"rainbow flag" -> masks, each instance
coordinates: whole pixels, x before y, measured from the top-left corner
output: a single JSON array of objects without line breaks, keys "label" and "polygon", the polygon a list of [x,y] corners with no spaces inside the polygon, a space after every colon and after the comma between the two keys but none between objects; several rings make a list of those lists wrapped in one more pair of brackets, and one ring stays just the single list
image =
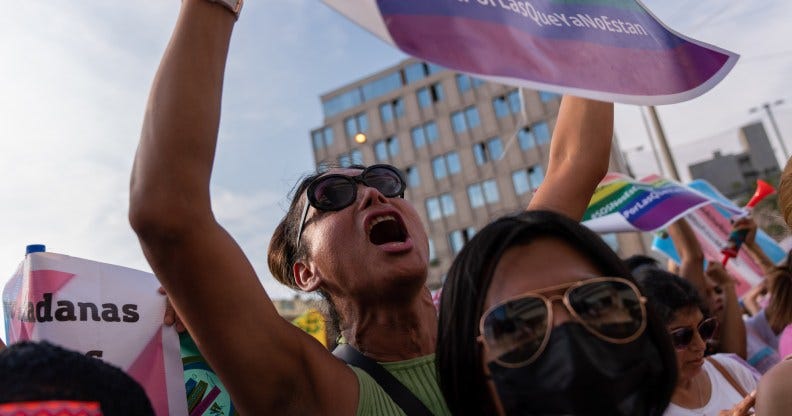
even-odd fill
[{"label": "rainbow flag", "polygon": [[620,173],[609,173],[596,189],[582,220],[583,224],[595,231],[602,233],[640,231],[646,232],[661,229],[695,209],[708,204],[717,204],[732,215],[739,215],[743,211],[736,207],[723,204],[693,189],[656,175],[650,175],[638,181]]},{"label": "rainbow flag", "polygon": [[[718,202],[719,203],[701,207],[692,211],[685,217],[696,235],[705,257],[711,260],[719,261],[723,255],[719,252],[726,244],[732,227],[730,219],[734,211],[740,209],[720,193],[714,186],[703,180],[695,180],[688,184],[689,187]],[[739,281],[736,290],[739,296],[762,280],[764,274],[760,265],[756,263],[746,250],[741,250],[736,258],[730,260],[725,268]],[[772,238],[759,228],[756,235],[756,241],[759,246],[772,261],[777,263],[785,259],[786,253]],[[653,250],[660,252],[675,262],[679,263],[680,259],[673,242],[667,237],[655,236],[652,246]]]},{"label": "rainbow flag", "polygon": [[735,65],[739,55],[681,35],[668,28],[637,0],[322,0],[327,4],[377,36],[408,54],[445,67],[496,82],[608,101],[645,105],[670,104],[695,98],[715,86]]}]

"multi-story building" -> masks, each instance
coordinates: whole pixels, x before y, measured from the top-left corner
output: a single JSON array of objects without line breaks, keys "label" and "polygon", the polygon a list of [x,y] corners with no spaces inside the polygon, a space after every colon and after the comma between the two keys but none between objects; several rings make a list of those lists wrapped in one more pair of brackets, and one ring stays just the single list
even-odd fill
[{"label": "multi-story building", "polygon": [[[311,131],[316,167],[358,164],[389,163],[403,170],[409,184],[405,197],[413,202],[426,225],[430,241],[431,261],[429,287],[438,287],[454,256],[476,232],[496,217],[523,209],[542,182],[546,171],[549,146],[561,99],[557,94],[529,90],[488,82],[413,59],[407,59],[396,65],[321,96],[325,119],[323,125]],[[609,235],[605,239],[625,256],[644,251],[640,238],[635,235]],[[624,172],[618,146],[614,145],[611,167]]]},{"label": "multi-story building", "polygon": [[728,198],[736,199],[750,195],[755,188],[757,179],[763,179],[774,182],[780,174],[780,168],[777,160],[763,125],[760,121],[739,128],[739,135],[742,153],[723,155],[721,151],[714,151],[712,159],[689,165],[691,178],[707,180]]}]

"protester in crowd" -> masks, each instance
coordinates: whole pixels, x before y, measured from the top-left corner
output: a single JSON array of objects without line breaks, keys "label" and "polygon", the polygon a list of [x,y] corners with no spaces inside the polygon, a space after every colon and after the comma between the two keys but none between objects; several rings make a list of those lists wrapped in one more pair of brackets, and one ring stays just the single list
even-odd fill
[{"label": "protester in crowd", "polygon": [[670,225],[667,230],[680,257],[679,269],[675,274],[688,280],[696,289],[702,299],[706,299],[709,313],[719,321],[719,329],[709,344],[708,354],[717,352],[728,353],[735,353],[745,360],[746,354],[746,331],[742,316],[742,310],[735,289],[736,281],[725,269],[717,259],[705,259],[701,246],[693,230],[685,219],[681,218]]},{"label": "protester in crowd", "polygon": [[734,227],[748,229],[743,247],[755,261],[762,267],[764,274],[764,285],[767,289],[767,303],[765,307],[746,320],[748,347],[748,361],[762,373],[767,371],[781,360],[782,356],[779,352],[780,346],[780,337],[785,328],[792,324],[792,273],[789,255],[785,262],[779,266],[774,264],[755,241],[757,226],[754,220],[747,218],[736,223]]},{"label": "protester in crowd", "polygon": [[441,300],[440,325],[437,354],[442,389],[452,413],[458,415],[585,414],[630,415],[660,415],[667,405],[676,380],[674,354],[663,325],[646,305],[623,262],[597,235],[570,218],[548,211],[528,211],[518,215],[500,218],[477,233],[455,259],[447,276]]},{"label": "protester in crowd", "polygon": [[783,360],[763,375],[758,385],[756,396],[756,414],[759,416],[788,416],[792,407],[792,370],[792,360]]},{"label": "protester in crowd", "polygon": [[658,268],[659,264],[658,260],[649,256],[641,254],[636,254],[624,259],[624,262],[630,272],[646,267],[653,268]]},{"label": "protester in crowd", "polygon": [[31,402],[41,402],[44,409],[47,401],[77,401],[87,403],[99,403],[103,416],[139,416],[154,415],[154,411],[144,390],[138,383],[121,370],[99,359],[88,357],[77,352],[68,350],[44,341],[40,342],[23,341],[13,344],[0,353],[0,403]]},{"label": "protester in crowd", "polygon": [[745,311],[749,317],[753,317],[760,313],[767,305],[768,296],[767,285],[767,280],[763,279],[744,293],[742,299]]},{"label": "protester in crowd", "polygon": [[[234,17],[218,3],[205,0],[183,0],[179,20],[153,85],[132,177],[130,219],[150,263],[192,336],[231,394],[242,414],[398,414],[401,410],[367,373],[338,361],[317,342],[278,315],[244,253],[216,221],[211,210],[209,186],[219,121],[223,74]],[[434,358],[438,319],[425,285],[428,269],[428,239],[415,208],[401,198],[405,180],[390,166],[337,169],[308,178],[299,185],[287,214],[272,238],[269,254],[270,271],[281,281],[305,291],[322,291],[339,314],[342,334],[348,343],[368,358],[380,362],[436,415],[448,413],[437,384]],[[580,218],[594,189],[607,170],[612,132],[612,105],[565,96],[554,131],[547,175],[531,206],[556,210]]]},{"label": "protester in crowd", "polygon": [[636,273],[636,277],[646,295],[653,304],[656,312],[667,328],[676,351],[678,379],[666,416],[715,415],[723,411],[730,415],[745,415],[751,406],[752,397],[747,397],[756,387],[758,375],[749,365],[733,354],[716,354],[705,358],[706,343],[717,330],[718,323],[717,318],[708,316],[707,309],[695,287],[687,280],[665,271],[647,269]]}]

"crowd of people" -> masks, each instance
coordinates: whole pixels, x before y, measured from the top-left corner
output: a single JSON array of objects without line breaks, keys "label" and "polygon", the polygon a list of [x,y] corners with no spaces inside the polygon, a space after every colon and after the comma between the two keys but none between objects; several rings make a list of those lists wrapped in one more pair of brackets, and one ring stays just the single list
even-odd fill
[{"label": "crowd of people", "polygon": [[[734,225],[749,230],[744,247],[764,270],[764,282],[739,301],[734,278],[714,259],[706,259],[690,226],[681,218],[667,229],[680,255],[680,262],[665,268],[650,257],[621,259],[599,236],[579,223],[595,189],[607,171],[613,132],[613,104],[564,96],[553,134],[546,177],[525,211],[499,218],[479,231],[455,257],[444,284],[438,313],[426,284],[429,265],[428,235],[413,204],[403,199],[406,183],[401,171],[389,165],[336,167],[308,176],[296,185],[290,207],[272,235],[267,262],[275,279],[294,289],[324,296],[344,343],[333,354],[279,315],[244,253],[213,216],[209,187],[219,125],[224,69],[236,16],[216,1],[185,0],[153,85],[132,174],[129,217],[144,253],[180,319],[223,382],[241,414],[476,415],[608,414],[623,415],[779,415],[786,410],[792,363],[785,361],[784,336],[792,337],[792,263],[773,264],[755,242],[756,224],[748,218]],[[114,368],[44,343],[19,343],[0,352],[0,403],[51,400],[97,402],[105,415],[153,413],[142,392]],[[78,376],[114,391],[107,393],[68,381]],[[780,208],[788,217],[792,203]],[[123,403],[115,390],[125,391]]]}]

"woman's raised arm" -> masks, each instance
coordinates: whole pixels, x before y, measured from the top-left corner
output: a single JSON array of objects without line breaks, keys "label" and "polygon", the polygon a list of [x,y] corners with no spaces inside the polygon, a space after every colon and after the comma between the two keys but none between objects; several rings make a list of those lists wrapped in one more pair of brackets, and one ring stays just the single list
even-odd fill
[{"label": "woman's raised arm", "polygon": [[529,204],[528,209],[543,209],[558,212],[576,220],[581,219],[597,186],[608,170],[613,132],[613,104],[570,96],[563,96],[550,147],[550,155],[546,177]]},{"label": "woman's raised arm", "polygon": [[353,414],[357,406],[358,385],[354,373],[310,337],[280,317],[264,290],[247,258],[233,239],[216,221],[211,209],[209,187],[219,123],[224,69],[235,16],[219,4],[205,0],[184,0],[176,26],[153,83],[131,179],[129,218],[152,268],[166,290],[174,306],[203,353],[229,390],[235,403],[243,414],[327,414],[328,408],[337,414]]}]

